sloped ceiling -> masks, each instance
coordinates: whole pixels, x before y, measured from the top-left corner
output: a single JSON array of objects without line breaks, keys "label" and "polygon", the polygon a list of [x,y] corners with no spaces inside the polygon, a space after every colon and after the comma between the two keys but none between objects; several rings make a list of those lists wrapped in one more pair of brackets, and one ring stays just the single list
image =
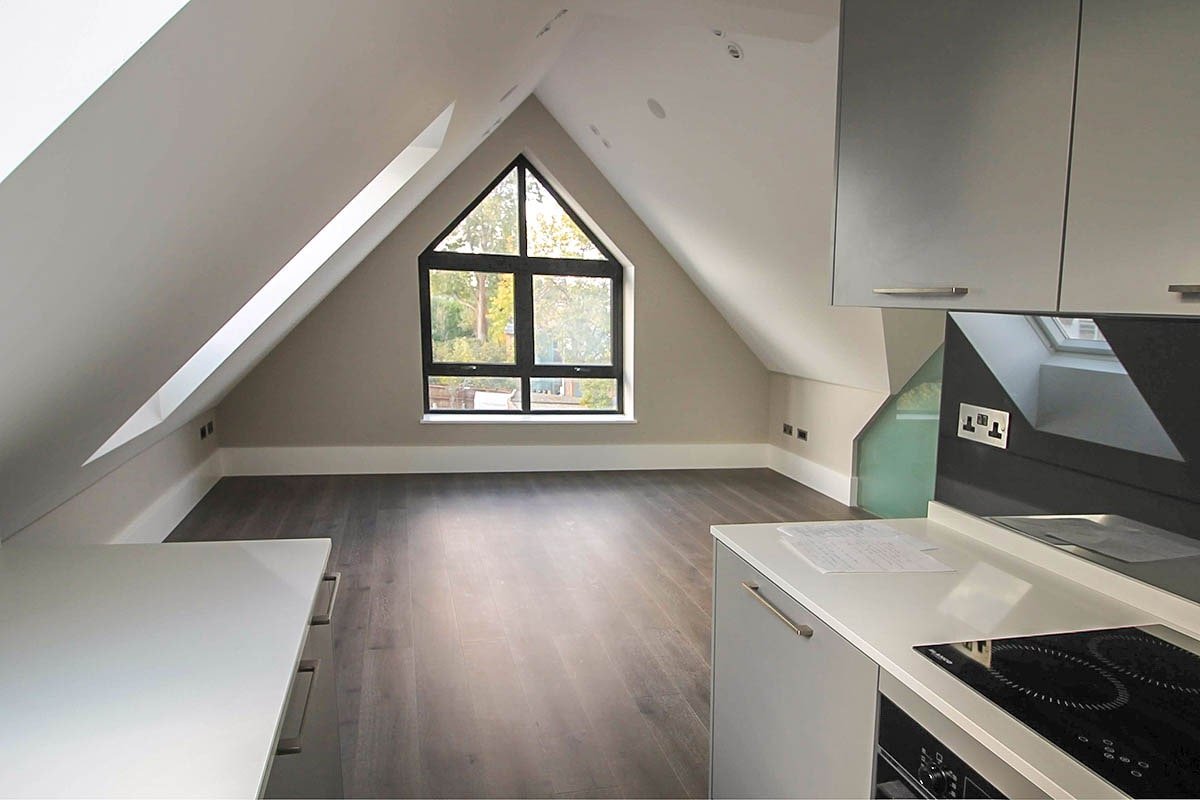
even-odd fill
[{"label": "sloped ceiling", "polygon": [[[771,370],[883,391],[905,379],[935,344],[938,319],[829,307],[837,0],[269,0],[192,0],[0,184],[0,473],[0,539],[8,536],[218,401],[539,85],[540,98]],[[455,113],[441,150],[163,424],[81,469],[83,462],[385,165],[452,102]],[[746,58],[735,62],[724,52],[728,38],[742,44]],[[651,96],[667,110],[661,121],[646,108]],[[594,123],[612,148],[588,130]]]},{"label": "sloped ceiling", "polygon": [[[542,27],[564,7],[560,2],[490,0],[371,2],[364,0],[192,0],[0,184],[0,376],[0,539],[49,510],[219,398],[476,146],[487,129],[526,98],[577,23],[568,15],[539,37]],[[441,152],[165,424],[83,469],[79,465],[366,183],[452,102],[456,111]]]},{"label": "sloped ceiling", "polygon": [[[782,373],[879,391],[899,388],[941,339],[942,316],[925,312],[900,312],[885,319],[879,310],[830,308],[838,20],[838,0],[712,0],[612,0],[594,5],[567,49],[536,90],[539,98],[769,368]],[[734,42],[742,49],[742,59],[732,59],[726,49]],[[666,112],[663,119],[650,110],[651,98]]]}]

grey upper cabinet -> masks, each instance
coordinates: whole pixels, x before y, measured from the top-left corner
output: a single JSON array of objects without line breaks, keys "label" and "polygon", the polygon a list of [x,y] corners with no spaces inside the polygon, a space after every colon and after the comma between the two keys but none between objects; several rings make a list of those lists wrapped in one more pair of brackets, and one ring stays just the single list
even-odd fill
[{"label": "grey upper cabinet", "polygon": [[1073,0],[920,0],[844,0],[839,94],[838,161],[833,300],[836,305],[897,306],[966,309],[1051,310],[1057,308],[1071,129],[1071,115],[1080,6]]},{"label": "grey upper cabinet", "polygon": [[714,633],[710,796],[717,798],[865,798],[871,796],[879,671],[877,665],[724,545],[717,545],[714,585]]},{"label": "grey upper cabinet", "polygon": [[1195,0],[1085,0],[1081,27],[1076,115],[1064,256],[1061,307],[1063,311],[1171,314],[1200,314],[1200,295],[1172,291],[1171,286],[1200,284],[1200,4]]}]

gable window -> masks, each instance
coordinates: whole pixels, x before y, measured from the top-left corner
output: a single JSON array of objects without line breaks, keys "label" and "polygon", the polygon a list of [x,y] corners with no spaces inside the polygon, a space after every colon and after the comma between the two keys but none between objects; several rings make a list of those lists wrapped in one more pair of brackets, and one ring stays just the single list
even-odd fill
[{"label": "gable window", "polygon": [[419,258],[425,414],[621,414],[623,410],[622,361],[622,268],[579,218],[523,156],[516,159]]}]

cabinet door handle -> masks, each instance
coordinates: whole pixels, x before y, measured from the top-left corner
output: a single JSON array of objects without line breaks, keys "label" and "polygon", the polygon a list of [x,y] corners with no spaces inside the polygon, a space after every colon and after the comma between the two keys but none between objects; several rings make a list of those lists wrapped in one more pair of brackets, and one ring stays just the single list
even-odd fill
[{"label": "cabinet door handle", "polygon": [[333,586],[331,591],[327,608],[324,613],[315,615],[311,618],[310,625],[328,625],[330,624],[340,584],[341,573],[331,573],[322,576],[322,582],[332,582]]},{"label": "cabinet door handle", "polygon": [[1183,295],[1200,294],[1200,284],[1171,284],[1168,288],[1169,292]]},{"label": "cabinet door handle", "polygon": [[297,670],[297,675],[310,672],[311,676],[296,736],[292,737],[279,739],[275,753],[278,756],[296,754],[302,752],[302,738],[307,715],[318,676],[319,660],[306,660],[300,660]]},{"label": "cabinet door handle", "polygon": [[890,295],[948,296],[959,296],[966,295],[970,289],[965,287],[953,286],[941,286],[939,287],[882,287],[873,289],[874,294]]},{"label": "cabinet door handle", "polygon": [[796,623],[786,616],[783,612],[760,593],[758,585],[747,581],[741,584],[756,600],[769,610],[781,621],[791,629],[794,634],[806,638],[811,638],[815,632],[810,626]]}]

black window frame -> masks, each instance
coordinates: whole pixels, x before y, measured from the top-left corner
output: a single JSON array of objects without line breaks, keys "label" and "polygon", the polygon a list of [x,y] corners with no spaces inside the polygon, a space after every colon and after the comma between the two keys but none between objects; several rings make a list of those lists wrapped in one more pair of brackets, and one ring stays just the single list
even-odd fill
[{"label": "black window frame", "polygon": [[[422,391],[425,415],[567,416],[624,415],[623,267],[573,209],[523,154],[512,162],[446,227],[418,258],[422,355]],[[515,361],[511,364],[472,362],[434,362],[433,357],[429,270],[503,273],[513,275],[513,314]],[[534,340],[533,277],[537,275],[609,278],[612,282],[611,313],[611,365],[562,364],[540,365],[535,361]],[[519,251],[517,255],[442,252],[435,249],[515,168],[517,172],[518,229]],[[603,259],[555,258],[529,255],[526,228],[526,178],[531,172],[599,251]],[[472,377],[517,377],[520,381],[521,409],[435,409],[430,406],[429,379],[437,377]],[[616,379],[615,409],[531,409],[530,381],[534,378],[591,378]]]}]

